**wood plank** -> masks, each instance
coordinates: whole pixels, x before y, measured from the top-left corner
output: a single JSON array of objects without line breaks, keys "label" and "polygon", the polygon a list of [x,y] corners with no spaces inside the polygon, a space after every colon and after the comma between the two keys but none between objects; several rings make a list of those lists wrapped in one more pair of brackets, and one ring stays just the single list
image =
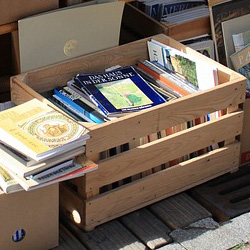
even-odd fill
[{"label": "wood plank", "polygon": [[207,17],[203,17],[195,19],[191,21],[185,22],[178,24],[170,24],[166,22],[162,22],[167,28],[168,26],[168,36],[169,36],[179,41],[183,40],[202,35],[207,34],[211,34],[210,21],[210,16],[205,16]]},{"label": "wood plank", "polygon": [[89,232],[85,232],[75,225],[68,221],[64,221],[67,227],[79,240],[83,244],[89,249],[94,250],[105,250],[109,249],[116,250],[120,249],[125,250],[147,250],[146,246],[144,245],[128,230],[119,222],[115,220],[104,224],[98,227],[94,230]]},{"label": "wood plank", "polygon": [[223,148],[218,149],[206,154],[187,161],[167,169],[148,176],[144,178],[126,185],[126,188],[122,187],[106,193],[102,194],[97,197],[86,200],[86,224],[90,227],[94,227],[97,225],[133,211],[180,192],[212,179],[225,173],[228,172],[239,163],[234,160],[239,158],[240,142]]},{"label": "wood plank", "polygon": [[178,229],[179,228],[183,228],[199,220],[207,218],[212,217],[211,213],[192,198],[185,193],[182,193],[177,195],[173,196],[161,201],[154,204],[149,207],[150,211],[154,214],[172,230]]},{"label": "wood plank", "polygon": [[14,23],[3,24],[5,25],[0,25],[0,35],[7,34],[5,33],[10,33],[17,30],[18,27],[17,22],[12,22]]},{"label": "wood plank", "polygon": [[81,250],[87,250],[87,248],[83,245],[81,243],[66,227],[61,224],[60,223],[59,230],[59,246],[55,248],[51,249],[54,250],[70,250],[74,249]]},{"label": "wood plank", "polygon": [[[86,154],[90,155],[127,142],[135,138],[137,138],[157,132],[167,128],[193,120],[196,118],[204,116],[209,113],[213,113],[217,110],[223,109],[244,102],[245,96],[245,80],[240,81],[236,80],[229,83],[224,84],[203,92],[199,92],[152,108],[129,115],[107,123],[94,127],[90,134],[91,135],[91,139],[87,141]],[[112,130],[112,138],[110,135]]]},{"label": "wood plank", "polygon": [[156,166],[206,147],[229,138],[231,138],[242,132],[243,111],[229,114],[222,117],[220,119],[198,125],[192,128],[178,132],[174,134],[136,148],[98,163],[99,167],[98,170],[85,174],[86,182],[86,190],[87,192],[122,179],[144,171]]},{"label": "wood plank", "polygon": [[[59,200],[60,208],[60,212],[64,217],[69,219],[73,221],[77,221],[79,226],[84,226],[85,224],[85,215],[84,202],[83,198],[79,196],[76,192],[67,185],[64,183],[60,183],[60,191]],[[74,217],[74,215],[79,217]]]},{"label": "wood plank", "polygon": [[164,223],[152,214],[148,209],[144,208],[129,214],[120,218],[119,220],[138,238],[147,246],[151,249],[155,249],[171,242],[172,240],[170,236],[167,235],[172,231],[164,224]]}]

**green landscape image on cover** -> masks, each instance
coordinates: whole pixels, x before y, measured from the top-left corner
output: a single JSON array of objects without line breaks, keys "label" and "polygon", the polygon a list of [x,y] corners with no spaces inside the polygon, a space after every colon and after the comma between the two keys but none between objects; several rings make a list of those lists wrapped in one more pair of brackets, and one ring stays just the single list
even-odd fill
[{"label": "green landscape image on cover", "polygon": [[121,80],[112,82],[97,84],[95,85],[96,87],[116,109],[128,108],[132,107],[136,107],[144,105],[151,104],[152,102],[135,84],[131,79],[123,79],[125,80]]},{"label": "green landscape image on cover", "polygon": [[177,55],[173,56],[175,57],[171,56],[171,61],[175,70],[176,74],[177,73],[195,86],[198,87],[198,82],[196,68],[196,63],[184,57],[179,55]]}]

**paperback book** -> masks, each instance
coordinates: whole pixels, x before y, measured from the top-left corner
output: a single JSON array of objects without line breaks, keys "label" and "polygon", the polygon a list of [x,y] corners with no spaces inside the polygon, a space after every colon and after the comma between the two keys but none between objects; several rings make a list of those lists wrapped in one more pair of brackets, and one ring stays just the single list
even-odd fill
[{"label": "paperback book", "polygon": [[129,66],[104,73],[90,74],[78,74],[75,79],[75,85],[77,85],[77,88],[82,90],[87,93],[94,103],[102,110],[105,115],[110,116],[124,115],[129,113],[146,109],[165,102],[164,98],[159,94],[136,72],[132,66]]},{"label": "paperback book", "polygon": [[[213,87],[217,85],[218,83],[217,69],[212,64],[206,63],[199,61],[176,49],[154,40],[150,40],[148,43],[148,48],[150,61],[154,61],[156,59],[151,55],[155,53],[155,46],[159,46],[162,53],[158,55],[158,58],[161,58],[164,63],[162,66],[178,75],[178,76],[182,78],[193,85],[193,86],[199,90],[205,90]],[[160,60],[157,62],[160,63]]]},{"label": "paperback book", "polygon": [[51,172],[39,177],[35,178],[36,177],[30,178],[24,178],[16,174],[9,170],[6,170],[5,166],[3,164],[3,168],[7,171],[8,171],[9,175],[16,180],[16,182],[20,184],[24,190],[28,191],[43,187],[49,185],[59,182],[82,176],[85,174],[98,168],[98,165],[89,160],[84,156],[82,156],[77,158],[77,160],[75,160],[74,164],[69,167],[66,167],[63,169]]},{"label": "paperback book", "polygon": [[20,105],[1,112],[0,115],[0,133],[3,143],[36,161],[43,161],[66,152],[73,149],[86,144],[86,141],[89,137],[87,129],[73,120],[36,99],[33,99]]}]

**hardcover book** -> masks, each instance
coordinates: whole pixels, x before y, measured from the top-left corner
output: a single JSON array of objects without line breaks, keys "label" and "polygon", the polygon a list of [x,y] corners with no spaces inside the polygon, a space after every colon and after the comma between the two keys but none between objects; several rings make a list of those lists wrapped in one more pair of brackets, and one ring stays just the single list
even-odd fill
[{"label": "hardcover book", "polygon": [[87,129],[73,120],[36,99],[32,99],[32,100],[4,111],[0,112],[0,133],[3,143],[11,147],[25,155],[37,161],[42,161],[63,153],[75,148],[85,145],[86,141],[89,137]]},{"label": "hardcover book", "polygon": [[250,4],[249,0],[229,0],[231,1],[225,0],[221,1],[213,0],[208,0],[210,12],[211,32],[212,30],[213,39],[215,43],[215,49],[217,61],[227,66],[226,61],[225,45],[224,45],[222,29],[221,23],[225,21],[245,15],[250,13]]},{"label": "hardcover book", "polygon": [[132,66],[114,70],[105,73],[95,74],[80,74],[75,77],[77,87],[87,92],[91,98],[106,115],[113,115],[126,114],[130,112],[139,111],[165,102],[164,98],[160,95],[151,87],[147,83],[134,69]]},{"label": "hardcover book", "polygon": [[124,1],[118,1],[114,2],[104,3],[86,6],[82,6],[63,8],[50,12],[34,16],[19,20],[18,24],[20,55],[20,62],[21,72],[25,72],[42,67],[67,60],[90,53],[113,47],[119,44],[120,31],[122,16],[124,5]]},{"label": "hardcover book", "polygon": [[[248,15],[243,15],[239,17],[228,20],[221,23],[222,30],[223,34],[223,39],[225,47],[225,53],[226,57],[227,65],[229,68],[233,68],[232,67],[230,56],[237,51],[240,50],[248,44],[246,43],[250,43],[250,25],[249,27],[250,20],[250,14],[246,14]],[[234,45],[234,39],[236,43]],[[243,45],[242,43],[243,40]]]},{"label": "hardcover book", "polygon": [[247,85],[246,87],[247,91],[250,91],[250,44],[243,49],[237,52],[230,56],[233,66],[235,70],[243,75],[247,78]]}]

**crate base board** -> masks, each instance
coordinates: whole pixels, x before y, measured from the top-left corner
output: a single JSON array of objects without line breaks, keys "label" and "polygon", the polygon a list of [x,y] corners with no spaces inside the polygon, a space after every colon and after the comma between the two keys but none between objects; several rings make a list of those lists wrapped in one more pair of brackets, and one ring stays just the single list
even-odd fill
[{"label": "crate base board", "polygon": [[239,164],[235,160],[240,151],[239,143],[235,143],[213,151],[185,162],[179,164],[146,177],[115,189],[88,199],[84,199],[75,192],[64,186],[61,195],[60,205],[62,208],[61,212],[72,219],[72,215],[73,210],[76,210],[81,218],[81,223],[78,225],[85,230],[92,230],[97,226],[111,220],[171,196],[231,171],[235,170]]}]

